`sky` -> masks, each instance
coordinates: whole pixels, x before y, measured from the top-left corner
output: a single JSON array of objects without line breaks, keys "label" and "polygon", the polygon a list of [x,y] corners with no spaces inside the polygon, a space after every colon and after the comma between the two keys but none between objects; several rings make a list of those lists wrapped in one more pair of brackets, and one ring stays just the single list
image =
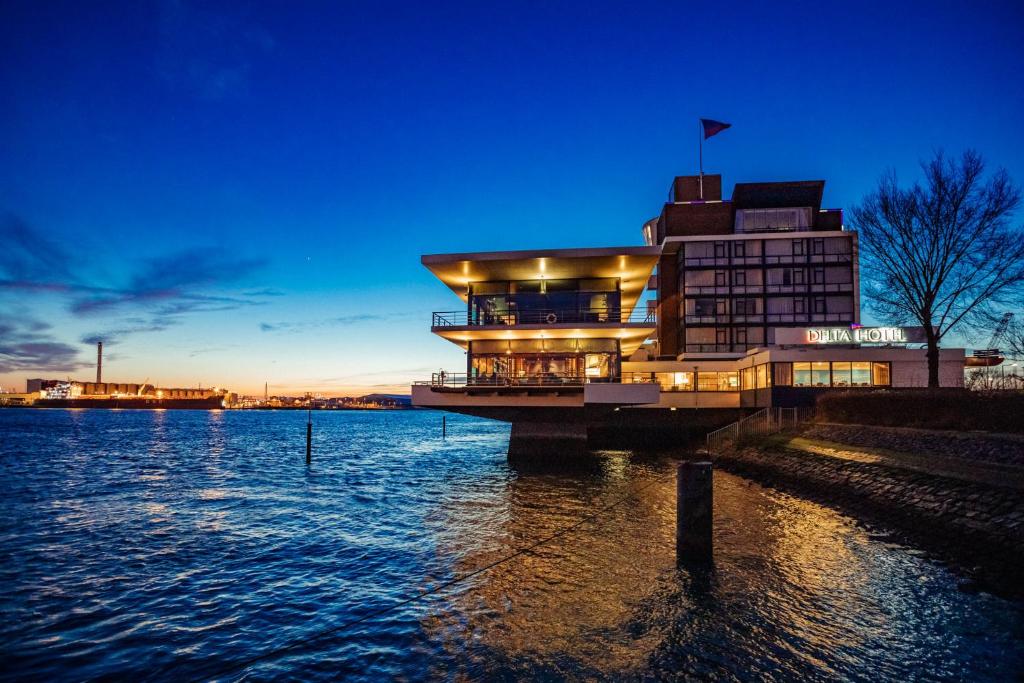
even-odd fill
[{"label": "sky", "polygon": [[940,148],[955,154],[972,147],[1024,184],[1023,3],[1013,2],[764,3],[574,3],[204,2],[49,2],[5,0],[0,15],[0,387],[22,390],[27,376],[94,378],[95,339],[105,340],[105,380],[174,386],[221,386],[243,393],[322,394],[407,393],[409,383],[439,369],[464,368],[463,351],[429,333],[431,311],[455,310],[464,305],[418,262],[427,253],[642,244],[641,223],[659,213],[673,175],[696,173],[699,116],[733,123],[705,145],[705,172],[722,174],[726,194],[735,182],[825,178],[825,207],[847,208],[859,202],[888,167],[908,182],[918,178],[918,162]]}]

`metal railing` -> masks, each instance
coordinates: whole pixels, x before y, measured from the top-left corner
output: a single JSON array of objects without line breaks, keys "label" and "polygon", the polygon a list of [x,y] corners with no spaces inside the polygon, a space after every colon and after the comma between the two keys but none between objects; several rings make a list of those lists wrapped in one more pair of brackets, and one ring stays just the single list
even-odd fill
[{"label": "metal railing", "polygon": [[432,327],[479,326],[508,326],[532,324],[537,325],[572,324],[620,324],[624,323],[653,324],[657,321],[654,311],[639,307],[628,310],[616,308],[584,309],[516,309],[468,312],[464,310],[460,311],[433,312]]},{"label": "metal railing", "polygon": [[735,444],[744,438],[769,435],[780,431],[787,426],[795,426],[813,416],[814,408],[793,408],[769,407],[756,412],[720,429],[710,432],[706,436],[706,450],[711,453],[723,452],[728,446]]},{"label": "metal railing", "polygon": [[520,375],[516,376],[500,374],[490,375],[469,375],[462,373],[434,372],[429,381],[423,380],[414,383],[418,385],[429,385],[435,387],[449,387],[453,388],[472,387],[540,387],[576,386],[580,387],[588,383],[620,383],[620,377],[589,377],[583,374],[575,373],[543,373],[531,375]]}]

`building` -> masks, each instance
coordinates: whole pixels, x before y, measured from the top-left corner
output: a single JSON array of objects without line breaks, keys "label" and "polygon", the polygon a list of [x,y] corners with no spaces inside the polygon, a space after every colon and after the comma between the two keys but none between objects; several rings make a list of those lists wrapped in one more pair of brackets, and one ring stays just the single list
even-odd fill
[{"label": "building", "polygon": [[[841,210],[821,208],[824,180],[736,184],[730,200],[722,200],[720,175],[703,177],[704,199],[698,199],[698,176],[677,177],[659,216],[643,224],[644,247],[632,247],[427,255],[421,261],[463,301],[461,310],[433,313],[432,331],[466,350],[466,368],[441,372],[413,387],[413,404],[510,421],[513,426],[509,454],[549,449],[552,443],[585,447],[597,434],[661,432],[670,435],[727,422],[756,407],[809,405],[823,391],[927,386],[925,351],[909,346],[922,340],[915,328],[865,328],[860,325],[859,277],[856,233],[844,229]],[[962,386],[964,350],[943,349],[939,360],[943,385]]]}]

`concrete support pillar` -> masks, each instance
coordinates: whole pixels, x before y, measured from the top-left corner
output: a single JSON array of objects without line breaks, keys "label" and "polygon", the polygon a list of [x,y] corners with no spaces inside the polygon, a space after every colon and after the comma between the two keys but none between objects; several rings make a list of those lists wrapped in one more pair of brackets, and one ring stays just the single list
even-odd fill
[{"label": "concrete support pillar", "polygon": [[554,462],[570,458],[578,458],[587,454],[587,425],[583,423],[563,422],[513,422],[510,436],[508,456],[510,460],[523,459]]},{"label": "concrete support pillar", "polygon": [[677,564],[690,563],[708,563],[712,561],[713,488],[713,470],[711,462],[684,462],[679,465],[677,471],[677,525],[676,536]]}]

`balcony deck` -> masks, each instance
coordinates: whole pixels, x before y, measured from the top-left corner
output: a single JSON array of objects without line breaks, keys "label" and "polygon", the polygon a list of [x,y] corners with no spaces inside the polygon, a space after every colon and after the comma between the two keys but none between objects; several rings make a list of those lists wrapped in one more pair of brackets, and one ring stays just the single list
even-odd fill
[{"label": "balcony deck", "polygon": [[561,311],[557,310],[513,311],[498,311],[474,318],[465,311],[434,312],[431,331],[465,349],[470,341],[497,340],[550,339],[618,339],[624,356],[631,354],[647,339],[656,333],[656,319],[653,311],[635,309],[628,311]]}]

